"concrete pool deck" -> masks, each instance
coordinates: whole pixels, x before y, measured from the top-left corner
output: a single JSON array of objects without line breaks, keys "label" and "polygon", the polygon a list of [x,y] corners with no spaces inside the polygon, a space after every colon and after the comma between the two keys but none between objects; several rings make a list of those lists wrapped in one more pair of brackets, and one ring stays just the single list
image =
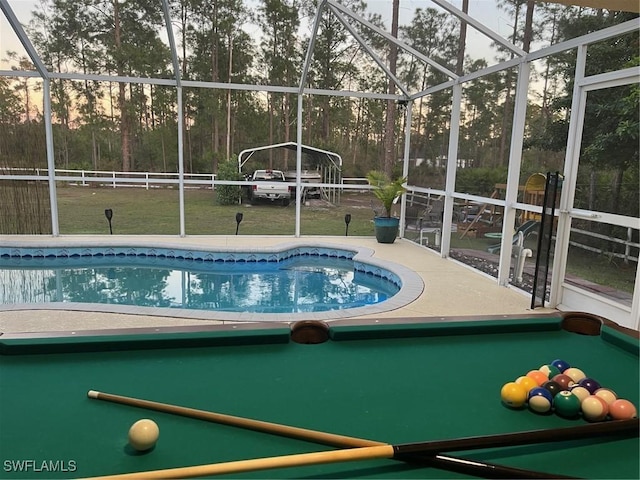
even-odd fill
[{"label": "concrete pool deck", "polygon": [[[392,244],[379,244],[371,237],[313,237],[201,236],[196,237],[124,236],[102,237],[78,236],[53,237],[29,236],[0,236],[0,245],[66,247],[111,243],[134,245],[154,244],[196,248],[244,249],[267,248],[281,245],[312,244],[332,245],[336,247],[370,249],[373,253],[372,258],[383,263],[391,262],[414,271],[422,280],[425,288],[409,303],[362,315],[350,314],[347,309],[339,312],[335,319],[354,318],[365,319],[435,317],[530,314],[545,314],[554,310],[544,308],[530,309],[530,295],[517,289],[498,286],[494,279],[457,262],[439,257],[437,253],[409,241],[399,240]],[[107,312],[109,305],[74,310],[64,304],[55,304],[51,308],[46,305],[28,306],[0,311],[0,332],[9,333],[49,331],[70,331],[121,328],[191,326],[236,323],[215,312],[203,312],[188,319],[180,315],[180,311],[155,315]],[[297,314],[291,317],[280,315],[272,321],[295,321],[303,318]],[[254,316],[242,321],[260,321],[259,316]],[[315,318],[312,314],[304,318]]]}]

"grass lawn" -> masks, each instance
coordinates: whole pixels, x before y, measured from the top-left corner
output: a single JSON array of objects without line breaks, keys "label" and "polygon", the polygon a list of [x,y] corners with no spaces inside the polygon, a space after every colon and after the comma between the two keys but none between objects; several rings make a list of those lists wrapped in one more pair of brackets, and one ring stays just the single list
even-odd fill
[{"label": "grass lawn", "polygon": [[[60,229],[61,234],[109,234],[109,226],[104,213],[105,209],[113,209],[112,227],[114,234],[159,235],[180,235],[178,191],[173,189],[105,188],[71,187],[59,187],[57,191]],[[234,235],[236,228],[236,213],[241,212],[244,216],[239,228],[239,235],[295,235],[295,203],[285,207],[276,204],[242,205],[221,206],[215,203],[215,193],[209,190],[187,190],[185,194],[185,230],[187,235]],[[340,205],[336,206],[312,201],[309,206],[303,206],[301,210],[301,235],[345,235],[345,214],[352,214],[348,234],[355,236],[374,236],[372,219],[374,214],[369,206],[369,200],[351,201],[346,193]]]},{"label": "grass lawn", "polygon": [[[587,280],[596,284],[609,287],[626,293],[633,294],[637,264],[631,260],[627,264],[621,259],[591,252],[575,247],[571,247],[566,268],[567,275]],[[467,236],[460,238],[461,234],[459,232],[451,234],[451,249],[463,249],[469,251],[478,251],[481,258],[486,258],[488,246],[496,244],[499,240],[481,237]],[[531,249],[533,253],[533,257],[527,259],[527,266],[535,267],[537,244],[537,236],[533,235],[526,240],[525,247]],[[408,238],[417,242],[417,233],[409,232]],[[497,266],[499,259],[496,253],[494,262]],[[429,240],[433,243],[433,235],[429,235]]]}]

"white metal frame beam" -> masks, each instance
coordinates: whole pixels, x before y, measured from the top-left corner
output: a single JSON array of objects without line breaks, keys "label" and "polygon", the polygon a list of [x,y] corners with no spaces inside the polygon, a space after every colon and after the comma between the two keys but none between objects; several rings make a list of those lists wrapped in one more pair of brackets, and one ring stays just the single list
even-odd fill
[{"label": "white metal frame beam", "polygon": [[[564,182],[560,204],[554,263],[549,306],[558,306],[562,301],[567,260],[566,256],[572,217],[585,218],[633,228],[640,228],[640,220],[607,213],[582,211],[573,208],[587,93],[593,90],[637,83],[640,76],[640,66],[585,77],[586,52],[589,44],[639,31],[640,22],[638,18],[529,53],[524,51],[445,0],[430,0],[436,5],[512,52],[515,58],[472,73],[460,76],[363,18],[335,0],[319,0],[298,86],[258,85],[182,80],[168,0],[161,0],[174,71],[173,78],[149,78],[54,72],[49,71],[31,42],[7,0],[0,0],[0,8],[35,66],[36,71],[0,70],[0,76],[42,78],[47,160],[53,236],[59,236],[56,187],[54,152],[52,129],[51,80],[94,81],[151,84],[177,88],[178,130],[178,144],[183,142],[183,87],[298,94],[296,144],[296,237],[300,237],[300,222],[302,135],[304,95],[319,95],[386,100],[407,100],[403,172],[408,174],[408,164],[412,100],[446,89],[452,88],[451,119],[446,182],[444,191],[445,199],[441,255],[446,258],[449,253],[454,199],[476,197],[455,192],[462,91],[464,83],[509,68],[518,68],[518,77],[506,198],[495,202],[504,206],[505,215],[498,284],[507,285],[511,246],[508,233],[514,226],[516,209],[539,208],[517,203],[517,187],[521,161],[526,109],[526,95],[529,83],[530,63],[548,56],[577,48],[577,62],[565,161]],[[397,85],[403,95],[383,93],[344,91],[311,88],[306,85],[321,17],[325,11],[331,11],[375,62]],[[412,95],[356,30],[351,21],[356,21],[409,54],[447,76],[449,80]],[[558,2],[625,10],[638,11],[637,0],[578,0],[567,2]],[[179,149],[180,207],[180,235],[185,236],[184,215],[184,162],[182,149]],[[638,268],[630,318],[640,318],[640,268]],[[406,209],[403,202],[401,210],[403,222]],[[483,198],[490,203],[495,201]]]},{"label": "white metal frame beam", "polygon": [[394,83],[405,96],[408,97],[409,93],[405,85],[398,79],[396,75],[392,73],[385,63],[379,57],[367,44],[364,40],[351,24],[347,22],[337,9],[331,5],[329,5],[329,9],[334,13],[336,17],[351,34],[374,61],[385,73],[388,78],[392,79]]},{"label": "white metal frame beam", "polygon": [[525,51],[511,43],[501,35],[495,32],[449,3],[443,0],[431,0],[431,1],[466,23],[492,40],[502,45],[516,55],[522,57],[526,55]]},{"label": "white metal frame beam", "polygon": [[516,211],[515,204],[517,200],[522,158],[522,151],[526,122],[527,100],[531,69],[529,62],[522,62],[519,66],[514,106],[512,131],[505,198],[498,277],[498,283],[503,286],[509,285],[509,276],[511,263],[512,245],[512,233],[515,229]]},{"label": "white metal frame beam", "polygon": [[383,37],[401,49],[409,53],[453,79],[458,78],[458,75],[439,64],[427,56],[422,54],[413,48],[400,41],[388,32],[381,29],[355,13],[346,7],[333,0],[325,0],[337,10],[349,16]]}]

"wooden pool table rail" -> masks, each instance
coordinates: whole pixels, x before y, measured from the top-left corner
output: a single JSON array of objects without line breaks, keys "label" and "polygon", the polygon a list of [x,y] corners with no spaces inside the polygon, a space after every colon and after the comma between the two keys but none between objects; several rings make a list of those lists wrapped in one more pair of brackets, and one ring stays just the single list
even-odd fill
[{"label": "wooden pool table rail", "polygon": [[[109,328],[93,330],[76,330],[72,331],[58,330],[31,332],[0,332],[0,341],[7,340],[19,340],[57,338],[72,338],[127,335],[149,335],[201,333],[212,332],[235,331],[239,333],[260,330],[265,331],[289,328],[295,332],[296,325],[311,324],[325,325],[323,329],[335,327],[362,326],[426,325],[431,324],[482,321],[510,321],[540,319],[541,321],[562,318],[561,327],[567,331],[587,335],[597,336],[601,334],[603,327],[608,327],[632,338],[640,339],[640,332],[620,325],[603,317],[594,314],[583,312],[554,312],[541,314],[453,316],[376,318],[358,318],[329,321],[311,321],[305,320],[294,322],[252,322],[243,323],[239,322],[221,325],[198,325],[182,326]],[[38,313],[34,309],[34,315]]]}]

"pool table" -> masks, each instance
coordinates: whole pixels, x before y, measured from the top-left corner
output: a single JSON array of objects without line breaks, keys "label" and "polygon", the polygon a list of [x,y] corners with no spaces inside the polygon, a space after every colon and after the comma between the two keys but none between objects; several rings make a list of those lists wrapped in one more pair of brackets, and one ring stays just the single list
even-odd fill
[{"label": "pool table", "polygon": [[[340,320],[332,322],[269,323],[194,327],[13,334],[0,335],[0,478],[79,478],[329,450],[334,447],[177,415],[88,398],[87,391],[92,390],[394,444],[586,425],[586,420],[505,407],[500,398],[501,385],[560,357],[639,406],[639,342],[637,332],[626,330],[607,320],[589,314],[574,312],[523,316],[358,320]],[[585,478],[640,478],[638,432],[631,435],[453,452],[449,455],[500,466]],[[234,478],[469,478],[468,474],[436,468],[424,462],[379,459],[230,474]],[[127,443],[128,428],[140,418],[152,418],[160,427],[160,439],[150,452],[136,452]]]}]

